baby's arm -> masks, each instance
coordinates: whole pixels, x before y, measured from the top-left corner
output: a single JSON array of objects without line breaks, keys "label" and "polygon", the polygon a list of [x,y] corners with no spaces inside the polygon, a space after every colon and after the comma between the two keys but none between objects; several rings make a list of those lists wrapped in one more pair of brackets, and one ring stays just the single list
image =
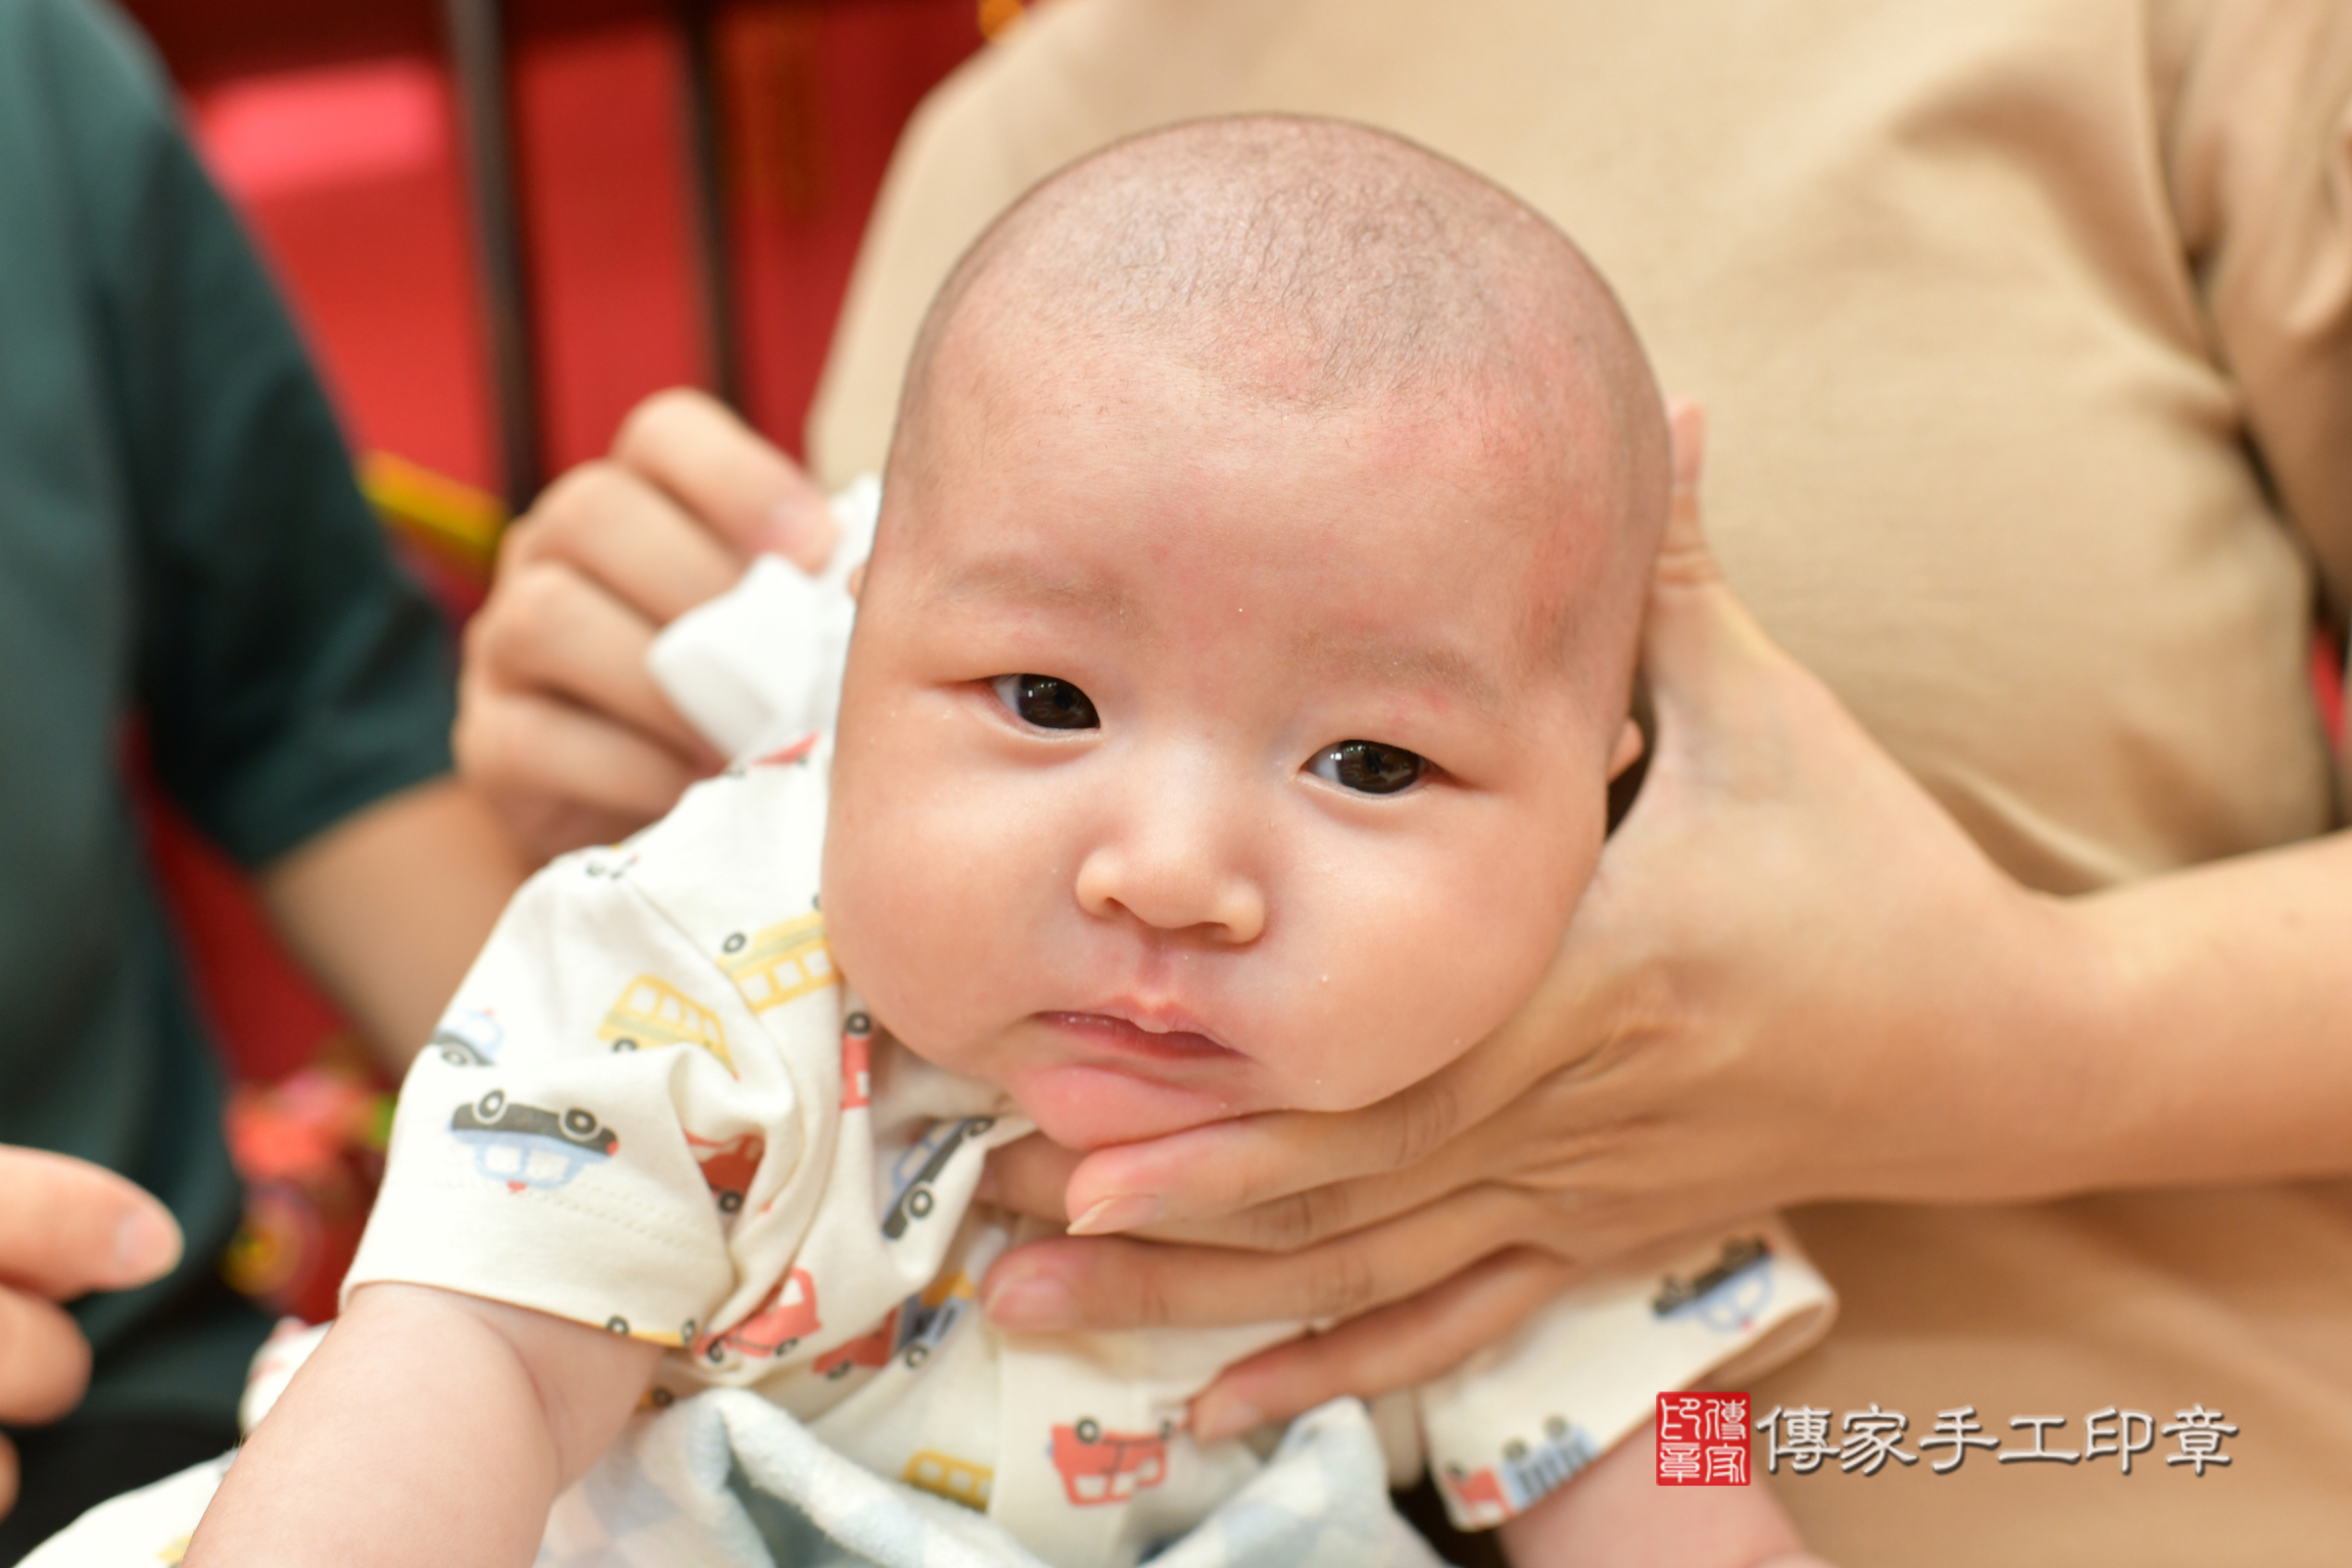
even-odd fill
[{"label": "baby's arm", "polygon": [[652,1376],[659,1347],[533,1311],[427,1287],[376,1283],[359,1289],[333,1329],[239,1454],[190,1544],[187,1568],[287,1564],[528,1564],[537,1552],[553,1501],[612,1442]]},{"label": "baby's arm", "polygon": [[1577,1477],[1499,1528],[1504,1553],[1513,1568],[1544,1568],[1572,1564],[1579,1568],[1828,1568],[1805,1551],[1791,1522],[1765,1486],[1660,1488],[1655,1481],[1654,1428],[1645,1428],[1613,1448]]}]

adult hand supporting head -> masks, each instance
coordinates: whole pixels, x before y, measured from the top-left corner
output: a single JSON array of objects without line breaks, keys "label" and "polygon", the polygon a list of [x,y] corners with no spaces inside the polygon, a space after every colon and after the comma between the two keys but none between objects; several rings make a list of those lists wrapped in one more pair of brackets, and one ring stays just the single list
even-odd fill
[{"label": "adult hand supporting head", "polygon": [[993,1173],[999,1193],[1016,1205],[1152,1240],[1055,1238],[1008,1253],[984,1283],[991,1317],[1016,1328],[1348,1318],[1350,1322],[1230,1368],[1195,1410],[1210,1435],[1292,1414],[1339,1393],[1375,1394],[1432,1377],[1507,1331],[1583,1268],[1639,1247],[1795,1201],[1828,1197],[1984,1199],[2065,1188],[2069,1108],[2083,1100],[2063,1054],[2031,1049],[2066,998],[2080,945],[2055,905],[2002,875],[1816,680],[1770,643],[1725,584],[1700,533],[1695,484],[1704,423],[1687,409],[1677,415],[1675,512],[1651,589],[1642,655],[1657,716],[1654,757],[1636,806],[1608,844],[1552,968],[1515,1019],[1447,1069],[1388,1102],[1348,1114],[1273,1113],[1077,1157],[1029,1142]]},{"label": "adult hand supporting head", "polygon": [[454,744],[460,770],[488,798],[534,860],[582,845],[616,840],[664,812],[691,782],[722,763],[668,703],[646,669],[647,649],[667,621],[732,586],[755,554],[777,553],[811,570],[831,556],[837,530],[824,496],[790,460],[710,397],[675,388],[652,396],[625,418],[608,459],[583,465],[558,479],[505,536],[492,592],[467,628]]},{"label": "adult hand supporting head", "polygon": [[[182,1242],[176,1223],[162,1203],[123,1178],[78,1159],[39,1151],[0,1147],[0,1424],[30,1425],[58,1419],[77,1404],[88,1379],[89,1349],[74,1320],[58,1305],[94,1290],[124,1290],[167,1274],[180,1256]],[[15,1450],[0,1439],[0,1515],[12,1508],[19,1488]]]}]

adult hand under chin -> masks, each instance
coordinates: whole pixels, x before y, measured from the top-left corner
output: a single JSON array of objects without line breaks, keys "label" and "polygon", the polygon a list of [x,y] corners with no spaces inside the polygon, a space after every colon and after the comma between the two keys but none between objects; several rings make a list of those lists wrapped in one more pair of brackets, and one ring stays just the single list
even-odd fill
[{"label": "adult hand under chin", "polygon": [[1034,1144],[1005,1152],[995,1184],[1005,1201],[1101,1234],[1035,1243],[1002,1258],[983,1285],[992,1318],[1022,1328],[1345,1320],[1231,1368],[1195,1407],[1209,1436],[1296,1413],[1339,1393],[1375,1394],[1435,1376],[1508,1330],[1579,1273],[1630,1250],[1791,1202],[1831,1197],[1962,1200],[2059,1191],[2079,1179],[2068,1152],[2087,1095],[2061,1053],[2034,1051],[2038,1027],[2063,1014],[2097,962],[2064,905],[2030,893],[2000,872],[1819,682],[1771,643],[1729,590],[1701,535],[1695,485],[1704,421],[1678,411],[1675,511],[1651,589],[1642,655],[1658,719],[1654,755],[1639,800],[1615,836],[1546,977],[1511,1021],[1452,1066],[1388,1102],[1348,1114],[1272,1113],[1077,1156]]}]

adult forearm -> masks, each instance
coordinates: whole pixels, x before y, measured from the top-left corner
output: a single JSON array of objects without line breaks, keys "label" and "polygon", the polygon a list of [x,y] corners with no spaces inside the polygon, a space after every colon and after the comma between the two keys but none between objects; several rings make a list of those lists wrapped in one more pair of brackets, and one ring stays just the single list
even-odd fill
[{"label": "adult forearm", "polygon": [[329,829],[264,871],[260,884],[273,922],[289,947],[343,1009],[389,1070],[400,1073],[431,1033],[434,1021],[526,871],[519,853],[473,790],[446,776],[399,793]]},{"label": "adult forearm", "polygon": [[2090,1011],[2064,1006],[2089,1033],[2074,1047],[2100,1064],[2097,1096],[2083,1107],[2097,1136],[2082,1143],[2104,1165],[2081,1172],[2080,1187],[2231,1181],[2352,1171],[2352,963],[2344,945],[2352,924],[2352,834],[2202,866],[2074,901],[2069,911],[2103,955]]}]

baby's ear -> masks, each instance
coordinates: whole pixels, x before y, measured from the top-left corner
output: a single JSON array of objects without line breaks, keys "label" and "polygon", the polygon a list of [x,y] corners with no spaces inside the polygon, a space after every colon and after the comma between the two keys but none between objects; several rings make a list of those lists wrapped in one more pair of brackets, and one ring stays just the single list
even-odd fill
[{"label": "baby's ear", "polygon": [[1608,776],[1613,780],[1618,778],[1642,757],[1645,744],[1642,729],[1633,717],[1629,716],[1624,722],[1609,763]]}]

